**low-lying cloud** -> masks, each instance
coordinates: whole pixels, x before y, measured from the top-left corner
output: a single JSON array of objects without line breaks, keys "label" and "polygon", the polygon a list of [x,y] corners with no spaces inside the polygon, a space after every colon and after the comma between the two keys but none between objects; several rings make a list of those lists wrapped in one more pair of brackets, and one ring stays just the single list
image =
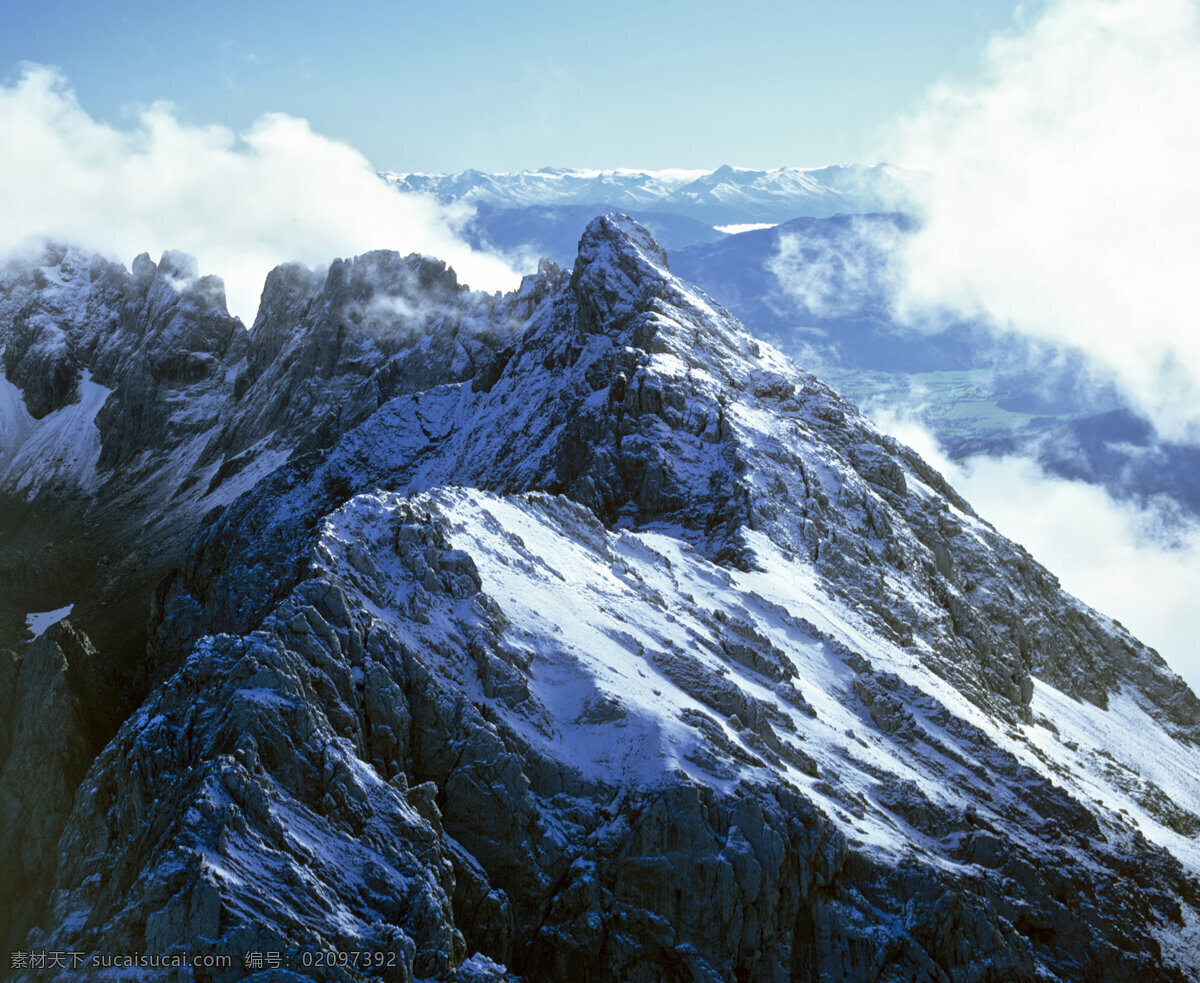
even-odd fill
[{"label": "low-lying cloud", "polygon": [[455,232],[470,212],[387,187],[364,157],[346,145],[314,133],[304,119],[267,113],[242,134],[220,126],[196,126],[181,121],[168,103],[155,103],[139,112],[124,129],[95,120],[83,109],[62,75],[48,66],[24,65],[15,83],[0,86],[0,128],[6,140],[0,163],[0,256],[47,237],[91,248],[127,263],[144,250],[157,258],[165,248],[177,248],[197,256],[202,270],[225,278],[229,309],[248,323],[256,311],[265,274],[278,263],[293,260],[314,265],[379,247],[428,254],[449,262],[464,282],[479,290],[508,289],[520,278],[506,259],[471,249]]},{"label": "low-lying cloud", "polygon": [[1100,486],[1049,475],[1029,457],[973,457],[960,464],[947,459],[934,436],[910,416],[899,416],[881,407],[868,411],[877,424],[909,445],[936,466],[981,515],[1006,536],[1021,544],[1058,577],[1064,588],[1088,604],[1125,625],[1138,639],[1155,648],[1194,690],[1200,691],[1200,637],[1197,633],[1196,585],[1200,583],[1200,524],[1187,517],[1168,499],[1137,504],[1115,500]]},{"label": "low-lying cloud", "polygon": [[1200,8],[1195,0],[1052,0],[1035,19],[990,41],[981,82],[936,87],[921,110],[901,125],[889,157],[925,173],[917,189],[924,224],[902,249],[900,307],[907,314],[935,309],[976,317],[1046,340],[1081,347],[1113,373],[1127,399],[1171,438],[1200,442],[1200,333],[1194,324],[1200,304],[1200,183],[1195,180],[1200,156]]},{"label": "low-lying cloud", "polygon": [[829,318],[858,314],[869,308],[887,303],[893,285],[891,281],[891,258],[900,248],[905,235],[902,225],[888,218],[853,216],[844,221],[828,223],[780,235],[777,249],[767,262],[767,268],[781,286],[807,313],[820,318]]}]

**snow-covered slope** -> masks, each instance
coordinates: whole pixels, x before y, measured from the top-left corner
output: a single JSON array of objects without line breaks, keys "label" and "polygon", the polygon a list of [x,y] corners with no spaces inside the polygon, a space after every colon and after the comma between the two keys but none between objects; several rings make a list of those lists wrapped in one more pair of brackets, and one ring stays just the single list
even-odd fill
[{"label": "snow-covered slope", "polygon": [[0,399],[4,404],[0,411],[6,415],[4,441],[0,452],[0,484],[11,485],[19,491],[49,486],[59,482],[71,484],[82,493],[94,491],[98,480],[97,467],[101,450],[96,417],[111,391],[93,381],[85,369],[79,383],[79,401],[59,407],[40,420],[34,420],[29,414],[15,386],[6,379],[0,380]]},{"label": "snow-covered slope", "polygon": [[[1060,589],[1051,574],[985,523],[922,459],[875,428],[826,386],[753,337],[717,303],[671,273],[658,243],[625,216],[606,216],[588,226],[572,271],[546,264],[513,295],[489,299],[461,290],[443,267],[376,253],[318,275],[283,267],[269,281],[220,445],[235,457],[310,426],[301,450],[207,517],[155,598],[143,701],[93,761],[56,843],[24,855],[56,857],[25,950],[211,955],[272,951],[297,979],[596,980],[1180,980],[1194,977],[1200,882],[1200,703],[1152,651]],[[13,664],[13,694],[53,691],[66,716],[86,716],[86,701],[60,680],[94,657],[60,624]],[[40,807],[24,786],[14,800],[25,829]],[[94,979],[163,978],[146,972],[96,968]],[[204,971],[206,980],[247,979],[242,965]],[[22,737],[8,758],[29,762],[37,743]]]}]

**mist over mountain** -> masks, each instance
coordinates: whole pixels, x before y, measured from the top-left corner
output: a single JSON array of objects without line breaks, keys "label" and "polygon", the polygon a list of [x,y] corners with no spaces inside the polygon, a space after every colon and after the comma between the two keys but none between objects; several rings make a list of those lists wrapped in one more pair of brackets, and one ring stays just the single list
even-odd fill
[{"label": "mist over mountain", "polygon": [[[1195,977],[1200,904],[1200,702],[1152,649],[1066,592],[1028,552],[997,533],[930,465],[741,323],[719,300],[672,272],[660,243],[630,217],[613,213],[588,223],[569,270],[547,261],[510,294],[475,293],[432,258],[375,251],[316,270],[292,264],[271,272],[249,332],[226,313],[221,281],[178,252],[122,266],[65,245],[5,267],[1,276],[3,552],[1,765],[5,936],[13,953],[78,952],[93,979],[320,980],[1183,980]],[[187,968],[102,963],[118,952],[191,959]],[[73,979],[79,970],[13,965],[16,980]]]}]

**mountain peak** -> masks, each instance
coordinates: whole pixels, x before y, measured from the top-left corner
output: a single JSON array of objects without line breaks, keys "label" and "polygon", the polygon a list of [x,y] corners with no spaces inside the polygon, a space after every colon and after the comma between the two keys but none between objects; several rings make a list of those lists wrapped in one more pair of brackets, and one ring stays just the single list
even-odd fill
[{"label": "mountain peak", "polygon": [[657,280],[669,274],[667,254],[646,228],[624,213],[614,212],[599,216],[591,221],[581,237],[575,267],[576,273],[575,282],[588,275],[589,270],[607,265],[620,267],[632,280],[645,275]]},{"label": "mountain peak", "polygon": [[159,275],[170,276],[182,280],[193,280],[199,278],[199,265],[196,257],[183,251],[172,249],[168,249],[163,252],[157,267]]},{"label": "mountain peak", "polygon": [[[339,979],[374,979],[377,955],[402,954],[396,978],[672,980],[835,978],[1180,980],[1161,952],[1182,951],[1197,914],[1200,704],[1147,648],[1061,590],[1051,575],[979,518],[931,467],[669,270],[662,246],[629,216],[612,212],[587,225],[570,276],[548,263],[506,297],[471,294],[437,261],[381,251],[334,263],[323,274],[289,266],[272,273],[253,333],[186,303],[151,311],[127,274],[113,274],[103,310],[78,325],[56,307],[42,329],[106,385],[104,409],[82,420],[113,459],[92,499],[19,514],[94,566],[71,582],[72,616],[81,631],[152,596],[150,639],[124,646],[114,629],[87,664],[123,665],[138,696],[84,776],[45,765],[69,733],[47,732],[0,779],[29,785],[19,823],[29,842],[0,843],[4,865],[35,857],[22,951],[136,952],[277,952],[305,967],[335,951],[371,954],[371,966],[336,966]],[[12,294],[30,311],[54,293],[30,272]],[[17,722],[40,711],[36,693],[9,697]],[[0,693],[14,690],[18,659],[0,658]],[[165,256],[154,281],[179,276],[183,261]],[[28,324],[0,323],[8,347]],[[50,678],[66,705],[72,679]],[[34,548],[14,554],[25,576]]]},{"label": "mountain peak", "polygon": [[644,313],[653,298],[662,294],[665,282],[670,278],[666,254],[647,230],[624,213],[611,213],[596,218],[589,224],[580,240],[578,253],[571,276],[571,286],[578,298],[588,330],[593,330],[602,325],[611,330],[625,331],[632,319]]}]

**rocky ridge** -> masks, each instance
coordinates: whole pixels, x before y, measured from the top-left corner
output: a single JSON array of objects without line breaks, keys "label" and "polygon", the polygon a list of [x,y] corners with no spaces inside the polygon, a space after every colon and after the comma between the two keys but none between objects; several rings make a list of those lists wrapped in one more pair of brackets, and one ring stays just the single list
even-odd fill
[{"label": "rocky ridge", "polygon": [[[1154,653],[1059,589],[1052,576],[986,524],[917,455],[880,433],[832,391],[753,338],[720,306],[668,272],[666,256],[642,228],[616,215],[590,224],[571,272],[548,265],[505,298],[469,294],[437,263],[376,253],[318,275],[290,266],[276,271],[192,466],[194,503],[214,502],[181,560],[155,592],[142,702],[90,766],[62,832],[52,889],[27,945],[87,951],[220,952],[277,949],[307,978],[748,979],[1185,979],[1200,867],[1195,698]],[[378,953],[379,971],[318,964],[332,950]],[[245,979],[240,969],[178,978]]]},{"label": "rocky ridge", "polygon": [[6,375],[0,382],[6,427],[0,433],[0,566],[8,588],[0,605],[0,643],[12,645],[22,640],[24,613],[73,605],[72,618],[105,652],[114,690],[128,690],[144,653],[150,600],[156,583],[183,559],[188,539],[206,512],[235,498],[297,450],[321,448],[397,392],[469,376],[509,330],[492,297],[463,289],[445,265],[423,257],[378,253],[332,264],[326,272],[281,266],[267,281],[257,322],[249,333],[227,313],[220,278],[199,276],[194,259],[169,251],[158,264],[140,255],[129,273],[116,264],[70,248],[50,245],[38,256],[10,263],[0,276],[0,343]]}]

